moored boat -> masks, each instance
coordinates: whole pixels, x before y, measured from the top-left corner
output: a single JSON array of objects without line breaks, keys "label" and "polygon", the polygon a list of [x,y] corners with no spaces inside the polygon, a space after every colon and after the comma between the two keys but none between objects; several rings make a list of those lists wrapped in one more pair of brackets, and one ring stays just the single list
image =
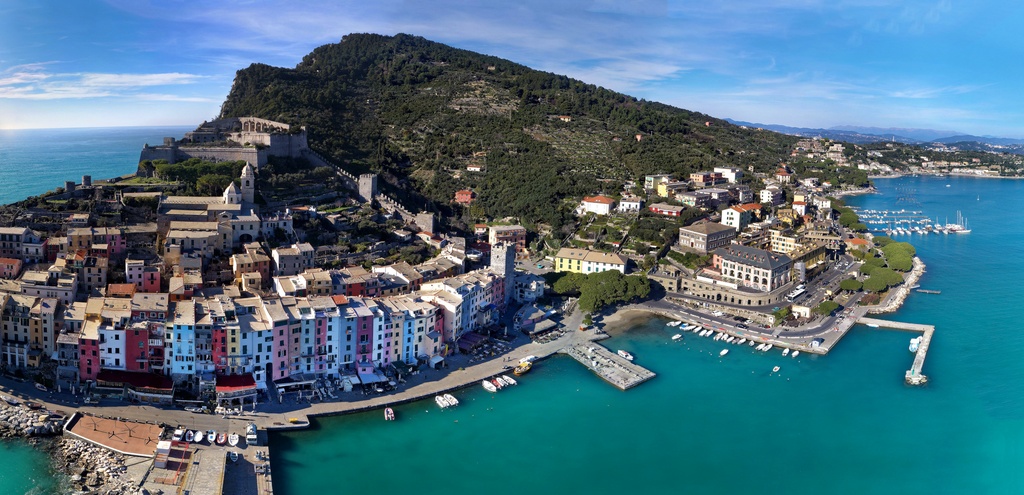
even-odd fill
[{"label": "moored boat", "polygon": [[496,387],[491,381],[484,379],[481,383],[484,389],[492,393],[497,392],[497,388]]},{"label": "moored boat", "polygon": [[791,355],[792,358],[796,358],[800,353],[800,351],[796,350],[794,350]]},{"label": "moored boat", "polygon": [[194,438],[194,432],[191,430],[187,430],[184,436],[185,441],[190,443],[193,442]]},{"label": "moored boat", "polygon": [[782,354],[784,357],[788,355],[790,351],[791,350],[787,348],[783,350]]},{"label": "moored boat", "polygon": [[448,407],[448,403],[442,395],[439,395],[435,396],[435,402],[439,407],[443,409]]},{"label": "moored boat", "polygon": [[628,360],[629,361],[633,361],[634,357],[628,352],[620,349],[617,352],[618,355]]},{"label": "moored boat", "polygon": [[391,407],[387,407],[384,411],[384,416],[385,420],[390,421],[394,421],[395,419],[395,414],[392,408]]},{"label": "moored boat", "polygon": [[239,442],[240,438],[240,436],[236,433],[231,433],[228,437],[228,444],[233,447],[237,446]]},{"label": "moored boat", "polygon": [[193,440],[198,443],[202,443],[204,439],[205,435],[201,430],[195,430],[193,433]]},{"label": "moored boat", "polygon": [[528,361],[525,361],[516,366],[513,371],[514,375],[518,376],[522,376],[528,372],[532,369],[532,362]]},{"label": "moored boat", "polygon": [[496,378],[490,380],[493,385],[498,389],[503,389],[504,385],[501,381]]},{"label": "moored boat", "polygon": [[725,356],[730,351],[727,349],[722,349],[719,354],[720,357]]},{"label": "moored boat", "polygon": [[215,443],[217,438],[217,433],[216,431],[211,429],[212,430],[208,430],[207,435],[207,440],[211,445]]},{"label": "moored boat", "polygon": [[444,397],[448,402],[450,406],[455,406],[459,405],[459,402],[453,395],[449,394],[444,394]]},{"label": "moored boat", "polygon": [[507,384],[512,385],[517,385],[517,381],[511,377],[507,375],[502,375],[502,377],[506,382]]},{"label": "moored boat", "polygon": [[917,352],[918,349],[920,344],[923,339],[924,338],[919,336],[910,340],[909,351],[912,352]]},{"label": "moored boat", "polygon": [[683,338],[681,334],[675,334],[670,338],[674,341],[677,341]]},{"label": "moored boat", "polygon": [[764,350],[767,351],[772,349],[773,348],[773,344],[769,343]]},{"label": "moored boat", "polygon": [[229,457],[232,462],[237,462],[239,458],[239,456],[238,452],[232,451],[229,453]]},{"label": "moored boat", "polygon": [[219,445],[223,445],[226,443],[227,439],[227,435],[224,433],[219,433],[216,438],[216,444]]},{"label": "moored boat", "polygon": [[738,343],[738,345],[741,345],[747,342],[747,339],[745,338],[741,338]]}]

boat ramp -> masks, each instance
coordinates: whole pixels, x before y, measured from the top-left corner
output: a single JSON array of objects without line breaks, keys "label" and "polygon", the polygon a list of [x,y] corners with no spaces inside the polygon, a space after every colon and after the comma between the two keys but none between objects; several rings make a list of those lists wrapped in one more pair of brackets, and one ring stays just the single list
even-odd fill
[{"label": "boat ramp", "polygon": [[922,333],[922,339],[918,346],[913,363],[910,369],[906,371],[905,378],[906,383],[912,385],[921,385],[927,382],[927,377],[922,372],[924,363],[931,339],[934,333],[934,326],[877,319],[873,318],[862,317],[857,322],[873,327],[877,327]]},{"label": "boat ramp", "polygon": [[600,345],[595,342],[572,343],[560,351],[572,357],[609,383],[623,390],[627,390],[655,377],[655,373],[632,362]]}]

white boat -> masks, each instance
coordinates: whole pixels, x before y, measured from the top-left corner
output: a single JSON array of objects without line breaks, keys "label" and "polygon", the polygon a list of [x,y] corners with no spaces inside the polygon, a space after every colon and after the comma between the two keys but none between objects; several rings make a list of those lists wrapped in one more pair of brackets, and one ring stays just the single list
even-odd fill
[{"label": "white boat", "polygon": [[773,348],[773,344],[769,343],[764,350],[767,351],[772,349]]},{"label": "white boat", "polygon": [[181,429],[177,429],[173,431],[172,440],[175,441],[181,441],[185,436],[185,431]]},{"label": "white boat", "polygon": [[677,341],[683,338],[681,334],[676,334],[671,337],[671,338],[673,341]]},{"label": "white boat", "polygon": [[794,350],[791,355],[792,358],[796,358],[800,353],[800,351],[796,350]]},{"label": "white boat", "polygon": [[194,441],[198,443],[202,443],[204,439],[204,435],[205,436],[203,432],[199,430],[195,430],[193,433],[193,437]]},{"label": "white boat", "polygon": [[435,401],[438,406],[443,409],[447,408],[449,405],[446,399],[442,395],[438,395],[436,396],[435,397]]},{"label": "white boat", "polygon": [[240,439],[240,436],[236,433],[231,433],[228,437],[228,444],[233,447],[237,446]]},{"label": "white boat", "polygon": [[750,340],[749,342],[748,340],[748,346],[755,346],[756,342],[754,340]]},{"label": "white boat", "polygon": [[214,430],[208,430],[207,435],[207,440],[211,445],[215,443],[217,436],[217,432]]},{"label": "white boat", "polygon": [[783,350],[782,354],[784,357],[788,355],[790,351],[791,350],[787,348]]},{"label": "white boat", "polygon": [[190,443],[193,442],[194,438],[194,432],[191,430],[186,431],[186,432],[184,436],[185,441]]},{"label": "white boat", "polygon": [[727,338],[727,342],[729,343],[733,343],[736,339],[734,336],[730,336]]},{"label": "white boat", "polygon": [[634,357],[628,352],[620,349],[617,352],[618,355],[628,360],[629,361],[633,361]]},{"label": "white boat", "polygon": [[492,393],[497,392],[497,389],[493,383],[486,379],[484,379],[481,383],[484,389]]},{"label": "white boat", "polygon": [[719,354],[720,357],[725,356],[730,351],[727,349],[722,349]]},{"label": "white boat", "polygon": [[738,343],[738,345],[741,345],[747,342],[747,339],[745,338],[741,338]]},{"label": "white boat", "polygon": [[511,377],[507,375],[502,375],[502,376],[506,382],[510,385],[517,385],[517,381]]},{"label": "white boat", "polygon": [[924,338],[919,336],[910,340],[909,351],[912,352],[917,352],[918,349],[920,344],[923,339]]},{"label": "white boat", "polygon": [[501,390],[504,386],[504,385],[501,381],[496,378],[493,378],[489,380],[498,390]]},{"label": "white boat", "polygon": [[780,366],[774,366],[772,371],[775,372],[781,371],[780,370]]},{"label": "white boat", "polygon": [[444,397],[448,402],[451,406],[455,406],[459,405],[459,402],[453,395],[449,394],[444,394]]},{"label": "white boat", "polygon": [[395,419],[395,414],[392,408],[391,407],[387,407],[384,411],[384,417],[386,421],[394,421]]},{"label": "white boat", "polygon": [[766,344],[759,344],[754,350],[761,351],[764,349],[765,345]]}]

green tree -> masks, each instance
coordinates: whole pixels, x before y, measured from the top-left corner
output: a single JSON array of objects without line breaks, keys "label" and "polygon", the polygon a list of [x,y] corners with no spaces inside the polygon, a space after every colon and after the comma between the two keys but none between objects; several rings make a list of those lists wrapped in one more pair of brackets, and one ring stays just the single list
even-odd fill
[{"label": "green tree", "polygon": [[852,292],[860,291],[863,286],[862,282],[852,278],[841,281],[839,285],[840,289]]}]

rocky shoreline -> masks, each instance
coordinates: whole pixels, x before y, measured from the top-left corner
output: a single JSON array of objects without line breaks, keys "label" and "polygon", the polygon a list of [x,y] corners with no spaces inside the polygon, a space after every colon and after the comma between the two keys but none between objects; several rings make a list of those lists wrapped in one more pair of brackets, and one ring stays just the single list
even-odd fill
[{"label": "rocky shoreline", "polygon": [[54,447],[51,453],[54,459],[54,467],[67,477],[66,493],[90,493],[112,495],[132,495],[145,493],[138,483],[128,476],[125,456],[81,440],[63,437]]},{"label": "rocky shoreline", "polygon": [[51,457],[54,470],[65,477],[62,481],[63,493],[75,494],[82,493],[118,495],[139,494],[144,493],[134,481],[128,478],[124,456],[109,450],[84,441],[66,437],[58,438],[63,432],[63,422],[67,419],[43,409],[29,407],[26,403],[12,404],[0,400],[0,439],[9,440],[24,439],[34,447],[45,452]]}]

